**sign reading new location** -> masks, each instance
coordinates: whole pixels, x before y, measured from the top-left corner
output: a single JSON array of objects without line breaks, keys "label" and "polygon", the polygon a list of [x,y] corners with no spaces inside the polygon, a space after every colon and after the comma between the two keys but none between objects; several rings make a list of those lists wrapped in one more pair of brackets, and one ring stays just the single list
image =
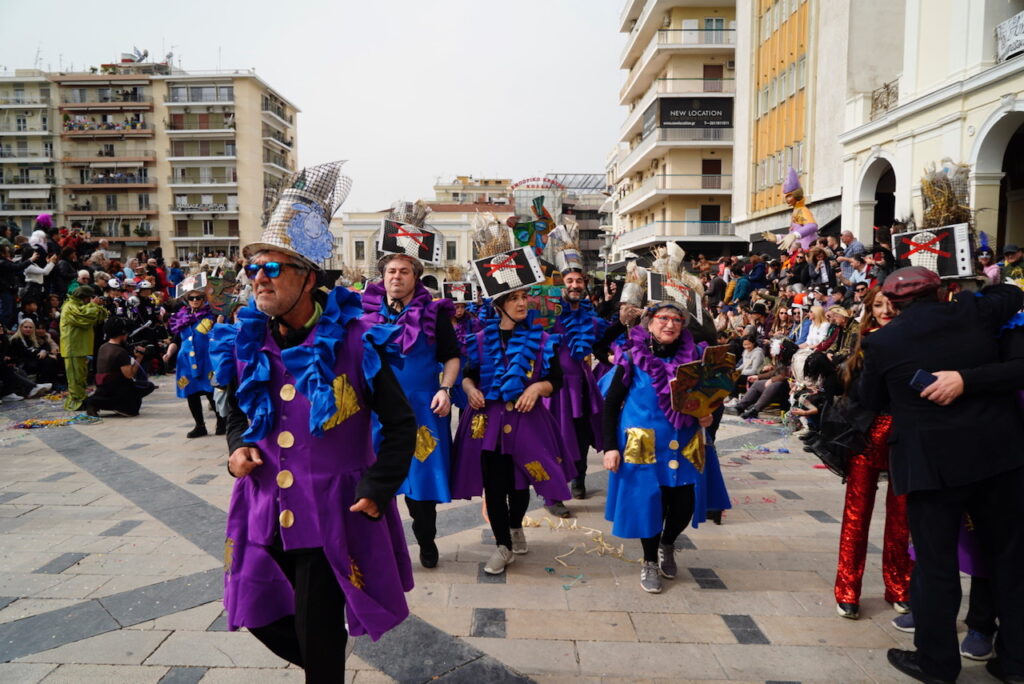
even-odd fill
[{"label": "sign reading new location", "polygon": [[667,128],[731,128],[733,115],[733,98],[661,98],[660,103],[660,126]]}]

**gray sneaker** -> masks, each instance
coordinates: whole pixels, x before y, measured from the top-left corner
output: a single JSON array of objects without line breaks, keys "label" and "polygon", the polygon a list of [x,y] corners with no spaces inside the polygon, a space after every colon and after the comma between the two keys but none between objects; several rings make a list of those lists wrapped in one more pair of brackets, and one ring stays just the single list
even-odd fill
[{"label": "gray sneaker", "polygon": [[678,571],[674,556],[674,545],[659,544],[658,555],[658,563],[661,576],[667,579],[674,579]]},{"label": "gray sneaker", "polygon": [[512,550],[507,547],[499,545],[485,565],[483,570],[489,574],[496,575],[504,573],[507,566],[513,563],[515,560]]},{"label": "gray sneaker", "polygon": [[662,589],[662,584],[657,563],[653,562],[643,561],[641,569],[641,579],[640,583],[643,590],[649,593],[661,593]]},{"label": "gray sneaker", "polygon": [[522,555],[528,553],[528,546],[526,541],[524,529],[520,528],[517,529],[513,528],[510,530],[512,542],[512,552],[517,555]]},{"label": "gray sneaker", "polygon": [[560,518],[569,518],[573,517],[569,509],[560,501],[556,501],[549,505],[545,505],[545,508],[550,514]]}]

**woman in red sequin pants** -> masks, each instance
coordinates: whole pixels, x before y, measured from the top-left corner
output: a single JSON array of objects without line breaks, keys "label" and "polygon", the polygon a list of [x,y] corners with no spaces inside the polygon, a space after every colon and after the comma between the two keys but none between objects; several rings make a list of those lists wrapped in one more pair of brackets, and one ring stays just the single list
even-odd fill
[{"label": "woman in red sequin pants", "polygon": [[[840,540],[835,589],[838,614],[853,619],[859,618],[859,604],[867,550],[869,529],[880,475],[889,470],[889,450],[887,442],[892,426],[892,416],[880,413],[870,425],[865,452],[850,459],[846,484],[846,494]],[[887,485],[884,539],[882,554],[882,570],[886,601],[893,604],[898,613],[909,612],[909,587],[913,562],[909,555],[909,536],[905,497],[893,494],[891,485]],[[873,288],[864,296],[865,312],[861,322],[862,337],[888,323],[896,313],[879,289]],[[845,377],[847,388],[851,388],[860,369],[861,356],[859,346],[847,367]]]}]

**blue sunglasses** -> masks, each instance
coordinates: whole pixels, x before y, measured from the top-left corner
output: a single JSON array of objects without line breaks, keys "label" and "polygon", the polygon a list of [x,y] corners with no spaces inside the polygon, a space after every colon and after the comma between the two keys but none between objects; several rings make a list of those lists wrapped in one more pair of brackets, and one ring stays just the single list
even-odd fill
[{"label": "blue sunglasses", "polygon": [[282,268],[289,267],[301,271],[308,271],[308,268],[294,264],[271,261],[261,264],[249,264],[244,267],[245,272],[250,279],[255,279],[261,270],[271,279],[277,279],[281,274]]}]

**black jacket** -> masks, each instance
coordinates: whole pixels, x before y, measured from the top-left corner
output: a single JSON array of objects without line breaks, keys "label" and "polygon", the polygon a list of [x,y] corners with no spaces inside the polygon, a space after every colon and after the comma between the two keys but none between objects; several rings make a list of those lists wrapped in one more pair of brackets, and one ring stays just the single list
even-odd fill
[{"label": "black jacket", "polygon": [[[965,292],[950,304],[922,301],[907,307],[893,322],[862,340],[866,360],[859,389],[865,407],[891,412],[895,420],[890,442],[890,475],[897,494],[967,485],[1024,465],[1024,426],[1020,420],[1015,391],[989,385],[989,391],[975,391],[977,368],[1000,362],[999,330],[1024,304],[1024,292],[1013,286],[1001,285],[987,288],[981,298]],[[965,379],[965,393],[948,406],[941,406],[919,397],[920,392],[908,384],[918,369],[930,372],[945,370],[961,371]],[[1004,374],[1002,387],[1024,388],[1024,368],[1011,377]]]}]

